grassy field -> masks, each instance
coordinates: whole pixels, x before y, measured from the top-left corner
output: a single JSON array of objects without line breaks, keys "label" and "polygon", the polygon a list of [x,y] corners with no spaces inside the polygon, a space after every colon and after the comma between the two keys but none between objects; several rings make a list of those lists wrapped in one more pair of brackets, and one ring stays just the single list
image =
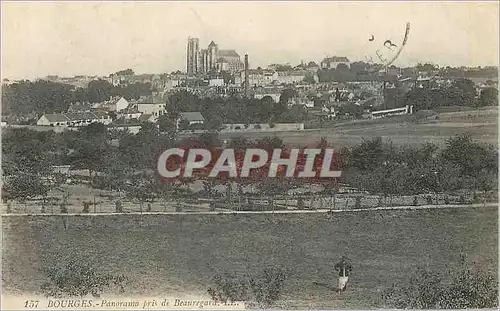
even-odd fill
[{"label": "grassy field", "polygon": [[471,135],[473,139],[497,145],[498,133],[498,108],[491,108],[481,110],[438,113],[438,119],[421,121],[417,123],[408,121],[408,116],[397,117],[385,119],[345,122],[335,125],[331,128],[313,129],[303,131],[285,132],[220,133],[221,139],[230,139],[234,137],[241,136],[254,139],[269,136],[277,136],[283,139],[286,144],[296,145],[314,144],[325,136],[333,146],[348,146],[358,144],[365,138],[369,139],[380,135],[384,140],[390,140],[396,144],[405,144],[418,145],[427,142],[443,145],[450,136],[467,133]]},{"label": "grassy field", "polygon": [[[140,295],[157,296],[174,295],[180,291],[204,296],[215,272],[257,273],[267,266],[280,266],[290,272],[285,284],[285,295],[279,302],[280,308],[362,308],[383,307],[380,293],[394,281],[405,281],[417,265],[428,264],[433,270],[456,265],[463,250],[479,267],[493,271],[497,276],[497,219],[497,208],[463,208],[442,210],[394,211],[337,214],[331,220],[324,214],[276,215],[274,219],[268,215],[209,215],[143,216],[142,223],[134,216],[70,217],[66,231],[60,217],[2,217],[3,247],[2,257],[4,294],[39,293],[40,285],[46,280],[42,269],[65,262],[70,256],[90,261],[101,270],[125,274],[128,278],[126,294],[130,296]],[[335,294],[328,286],[317,285],[313,282],[333,284],[335,276],[333,266],[342,255],[347,255],[352,261],[354,267],[348,291],[342,295]]]}]

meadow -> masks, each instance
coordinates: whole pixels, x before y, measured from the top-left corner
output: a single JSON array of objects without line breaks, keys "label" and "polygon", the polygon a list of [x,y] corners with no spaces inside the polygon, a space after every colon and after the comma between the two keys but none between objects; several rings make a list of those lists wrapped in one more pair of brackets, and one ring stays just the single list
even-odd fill
[{"label": "meadow", "polygon": [[[151,297],[187,293],[206,296],[213,276],[218,272],[259,273],[266,267],[281,267],[289,273],[284,286],[284,295],[278,302],[279,308],[368,308],[385,307],[380,294],[394,282],[405,282],[415,268],[422,265],[437,271],[449,266],[457,266],[462,252],[467,253],[470,264],[498,275],[498,231],[498,207],[456,208],[433,210],[349,212],[335,214],[331,217],[325,214],[245,215],[149,215],[79,216],[69,217],[67,230],[63,225],[62,216],[2,216],[3,238],[2,266],[3,294],[40,294],[40,287],[46,280],[45,269],[63,264],[72,257],[89,262],[99,271],[123,274],[127,277],[126,296],[146,295]],[[343,254],[348,256],[354,267],[348,291],[341,295],[332,291],[336,276],[333,267]],[[111,290],[102,296],[117,294]]]},{"label": "meadow", "polygon": [[333,123],[331,126],[319,129],[307,129],[303,131],[283,132],[220,133],[221,139],[229,139],[239,136],[255,139],[270,136],[277,136],[283,139],[284,143],[294,145],[316,144],[322,137],[326,137],[329,143],[337,147],[357,145],[365,139],[381,137],[385,140],[389,140],[398,145],[420,145],[427,142],[442,146],[451,135],[470,134],[472,139],[496,145],[498,137],[498,108],[491,108],[471,111],[442,112],[433,117],[415,122],[411,116],[400,116],[382,119],[368,120],[361,120]]}]

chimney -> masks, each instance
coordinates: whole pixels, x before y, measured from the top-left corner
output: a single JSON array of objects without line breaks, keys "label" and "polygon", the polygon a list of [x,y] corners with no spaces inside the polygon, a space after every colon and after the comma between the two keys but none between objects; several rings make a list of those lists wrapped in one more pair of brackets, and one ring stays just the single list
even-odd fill
[{"label": "chimney", "polygon": [[247,98],[249,97],[249,69],[248,54],[245,54],[244,63],[244,78],[245,76],[244,85],[244,93]]}]

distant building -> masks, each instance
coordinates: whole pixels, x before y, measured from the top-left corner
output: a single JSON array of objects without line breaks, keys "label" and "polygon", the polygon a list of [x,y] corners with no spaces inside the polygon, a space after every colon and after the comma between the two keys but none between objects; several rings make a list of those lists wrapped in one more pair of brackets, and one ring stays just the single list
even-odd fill
[{"label": "distant building", "polygon": [[53,126],[72,127],[85,126],[92,123],[97,123],[110,124],[112,121],[110,117],[106,113],[96,112],[79,112],[77,113],[49,114],[45,114],[41,116],[37,122],[37,125],[42,126]]},{"label": "distant building", "polygon": [[189,37],[188,39],[187,50],[187,72],[188,76],[192,76],[197,74],[199,70],[198,66],[199,64],[199,39],[197,38],[193,38]]},{"label": "distant building", "polygon": [[131,107],[127,107],[127,108],[122,110],[117,114],[117,118],[132,119],[138,119],[142,114],[142,113],[138,111],[137,106],[133,106]]},{"label": "distant building", "polygon": [[350,62],[348,58],[346,57],[340,57],[334,56],[332,57],[328,57],[324,59],[321,63],[321,68],[326,69],[335,69],[339,66],[337,65],[343,64],[350,68]]},{"label": "distant building", "polygon": [[202,49],[200,53],[199,60],[200,68],[199,73],[207,73],[211,71],[226,71],[232,73],[238,72],[243,68],[243,64],[239,55],[234,49],[229,49],[225,50],[219,49],[217,44],[212,40],[207,49]]},{"label": "distant building", "polygon": [[180,122],[184,120],[189,122],[189,125],[196,124],[203,124],[205,120],[201,113],[199,112],[184,112],[180,113],[178,118],[177,121],[177,127],[181,126],[180,125]]},{"label": "distant building", "polygon": [[101,109],[107,111],[111,111],[118,112],[122,110],[127,108],[129,106],[129,102],[123,97],[116,97],[109,99],[111,100],[101,103],[98,107],[98,109]]},{"label": "distant building", "polygon": [[224,86],[224,79],[210,79],[209,82],[209,86]]},{"label": "distant building", "polygon": [[259,99],[261,99],[267,96],[271,97],[274,102],[277,103],[279,102],[281,96],[281,92],[279,90],[273,89],[265,90],[267,89],[258,89],[255,91],[254,98],[261,100]]},{"label": "distant building", "polygon": [[279,72],[276,78],[277,83],[280,84],[296,84],[302,82],[306,76],[307,72],[302,70],[298,70],[300,71]]},{"label": "distant building", "polygon": [[137,111],[143,114],[150,115],[157,117],[162,115],[166,113],[166,103],[161,97],[152,95],[153,96],[147,96],[142,98],[137,102],[132,105],[133,109],[135,107]]},{"label": "distant building", "polygon": [[[260,69],[250,69],[248,73],[249,86],[251,87],[271,85],[278,79],[278,73],[273,71]],[[240,80],[244,82],[245,76],[244,78],[245,72],[241,70],[240,75]]]}]

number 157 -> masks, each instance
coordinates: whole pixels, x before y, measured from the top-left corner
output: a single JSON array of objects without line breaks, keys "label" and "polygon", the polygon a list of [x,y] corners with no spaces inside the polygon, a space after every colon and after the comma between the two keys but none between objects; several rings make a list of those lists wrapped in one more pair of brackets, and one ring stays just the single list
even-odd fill
[{"label": "number 157", "polygon": [[40,300],[26,300],[25,303],[24,307],[27,308],[37,308],[39,301]]}]

